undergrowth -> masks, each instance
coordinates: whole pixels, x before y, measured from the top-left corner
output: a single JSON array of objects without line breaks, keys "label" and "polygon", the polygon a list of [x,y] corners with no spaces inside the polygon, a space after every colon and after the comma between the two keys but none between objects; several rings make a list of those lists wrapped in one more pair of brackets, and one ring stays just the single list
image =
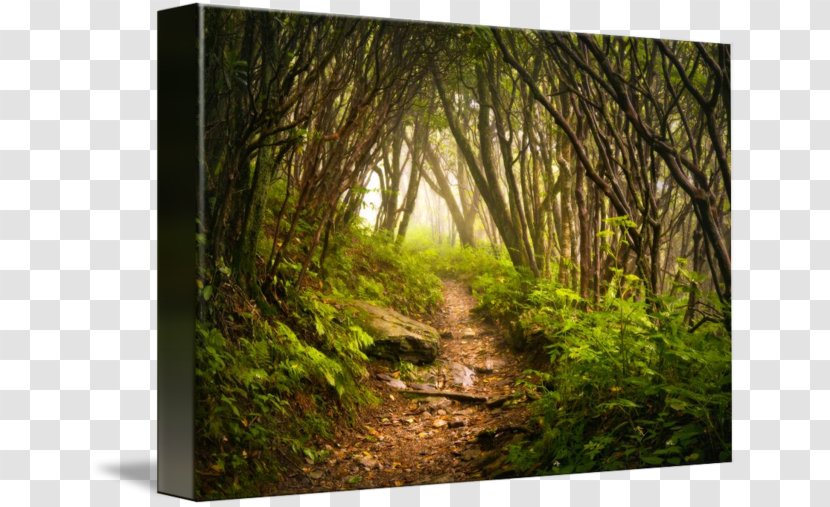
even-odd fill
[{"label": "undergrowth", "polygon": [[[647,294],[639,277],[617,269],[597,302],[585,300],[577,293],[553,280],[537,279],[515,270],[504,255],[496,259],[487,248],[432,248],[437,272],[469,282],[478,301],[477,310],[507,330],[514,345],[545,359],[516,383],[532,397],[532,436],[510,447],[508,460],[514,475],[542,475],[715,462],[731,459],[731,344],[729,334],[720,323],[705,323],[692,331],[684,318],[689,297],[694,292],[698,301],[708,296],[697,292],[696,275],[681,268],[672,295],[658,296]],[[707,305],[718,307],[716,299],[709,296]]]},{"label": "undergrowth", "polygon": [[314,265],[307,283],[298,288],[290,285],[300,267],[289,250],[277,273],[279,301],[251,297],[234,282],[234,273],[223,262],[209,284],[202,282],[199,291],[205,318],[197,326],[196,386],[197,494],[202,499],[274,494],[274,486],[285,473],[326,458],[324,440],[331,437],[335,425],[352,423],[361,406],[377,401],[365,383],[368,348],[373,339],[337,305],[342,299],[362,299],[412,315],[429,313],[441,300],[440,281],[416,254],[356,227],[333,237],[332,253],[324,269]]},{"label": "undergrowth", "polygon": [[510,450],[510,459],[518,474],[550,474],[729,461],[731,454],[731,404],[730,339],[720,324],[708,324],[691,332],[683,321],[684,309],[677,299],[664,298],[659,305],[650,304],[646,299],[619,295],[625,286],[636,294],[641,284],[635,276],[620,274],[599,303],[585,311],[587,303],[570,290],[543,284],[530,293],[528,307],[520,316],[521,325],[528,335],[540,337],[550,362],[545,370],[528,372],[528,382],[542,397],[532,405],[537,438],[524,441]]},{"label": "undergrowth", "polygon": [[382,234],[370,234],[358,227],[354,227],[338,237],[337,247],[343,254],[331,258],[326,269],[326,281],[334,295],[350,298],[355,298],[392,308],[410,316],[422,316],[430,313],[440,304],[442,297],[441,282],[433,268],[430,257],[425,257],[409,246],[401,247]]},{"label": "undergrowth", "polygon": [[[337,424],[349,424],[362,406],[376,401],[364,382],[370,336],[337,307],[343,299],[361,299],[418,317],[432,312],[441,301],[440,278],[454,277],[469,284],[477,300],[477,311],[509,331],[513,344],[542,359],[517,382],[517,388],[528,394],[531,404],[530,436],[513,443],[507,451],[512,475],[540,475],[714,462],[729,459],[731,451],[731,384],[729,335],[719,323],[705,323],[692,330],[684,317],[690,296],[715,308],[716,302],[696,290],[695,274],[681,269],[674,288],[665,297],[647,294],[640,279],[617,268],[597,301],[584,300],[579,294],[549,279],[537,279],[514,268],[504,252],[497,256],[490,247],[464,248],[413,241],[401,246],[360,228],[350,228],[332,237],[331,253],[324,267],[312,265],[307,282],[301,288],[282,283],[278,302],[248,297],[234,282],[233,272],[220,262],[220,272],[199,289],[206,311],[197,335],[197,489],[202,498],[271,494],[287,470],[296,470],[327,457],[323,443]],[[299,268],[288,249],[276,276],[279,281],[291,281]]]}]

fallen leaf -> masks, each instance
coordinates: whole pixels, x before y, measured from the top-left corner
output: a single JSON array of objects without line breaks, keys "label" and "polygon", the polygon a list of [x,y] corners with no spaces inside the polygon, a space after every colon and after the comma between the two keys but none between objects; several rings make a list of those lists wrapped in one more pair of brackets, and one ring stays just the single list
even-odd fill
[{"label": "fallen leaf", "polygon": [[367,469],[381,468],[380,463],[376,460],[372,458],[368,457],[364,457],[358,460],[361,465]]}]

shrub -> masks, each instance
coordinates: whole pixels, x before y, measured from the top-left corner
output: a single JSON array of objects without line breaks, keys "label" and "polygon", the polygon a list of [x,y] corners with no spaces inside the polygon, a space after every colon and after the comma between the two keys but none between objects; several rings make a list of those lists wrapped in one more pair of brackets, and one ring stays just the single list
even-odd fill
[{"label": "shrub", "polygon": [[541,284],[530,295],[528,308],[520,318],[522,327],[538,329],[546,341],[545,349],[550,359],[550,369],[528,376],[542,397],[532,405],[537,436],[511,449],[510,458],[517,471],[523,473],[569,473],[663,465],[677,465],[721,461],[730,457],[731,421],[730,341],[720,324],[709,324],[691,332],[683,321],[682,305],[663,301],[662,310],[654,309],[642,294],[640,281],[634,276],[618,273],[605,297],[592,309],[576,294],[551,283]]},{"label": "shrub", "polygon": [[316,437],[329,435],[334,420],[352,415],[358,405],[372,401],[374,396],[359,382],[366,374],[364,349],[373,341],[366,333],[312,293],[306,293],[296,302],[297,318],[293,329],[279,320],[269,320],[258,314],[247,315],[243,328],[250,334],[234,333],[235,337],[226,337],[216,327],[198,326],[196,355],[197,405],[197,436],[200,453],[197,468],[200,479],[196,484],[201,494],[210,497],[255,493],[266,494],[271,491],[262,490],[258,480],[264,474],[275,476],[301,457],[315,459],[320,456],[315,444]]},{"label": "shrub", "polygon": [[331,288],[332,293],[337,296],[361,299],[383,306],[388,306],[411,316],[426,315],[436,308],[442,299],[441,282],[434,272],[430,263],[431,258],[415,250],[397,245],[382,234],[371,235],[363,228],[355,227],[339,236],[337,248],[339,253],[328,261],[325,281]]}]

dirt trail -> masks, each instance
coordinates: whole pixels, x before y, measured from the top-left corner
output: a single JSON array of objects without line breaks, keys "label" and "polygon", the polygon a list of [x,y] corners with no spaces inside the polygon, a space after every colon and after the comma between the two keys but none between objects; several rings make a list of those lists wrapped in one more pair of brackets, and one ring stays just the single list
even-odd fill
[{"label": "dirt trail", "polygon": [[[483,465],[500,455],[498,442],[493,446],[491,431],[524,426],[527,420],[527,405],[510,403],[494,407],[479,403],[464,403],[440,397],[411,397],[402,393],[377,376],[398,375],[381,362],[371,365],[372,386],[381,399],[380,405],[365,410],[356,426],[339,430],[329,447],[330,455],[322,463],[310,464],[282,485],[285,492],[356,489],[477,480],[488,477],[492,472],[483,471]],[[439,359],[432,365],[418,368],[401,379],[409,385],[423,383],[443,390],[485,396],[489,399],[501,401],[514,392],[514,382],[521,373],[524,361],[505,345],[498,330],[470,313],[476,303],[465,284],[455,281],[444,281],[444,304],[431,323],[443,334]],[[474,372],[472,385],[458,385],[464,376]]]}]

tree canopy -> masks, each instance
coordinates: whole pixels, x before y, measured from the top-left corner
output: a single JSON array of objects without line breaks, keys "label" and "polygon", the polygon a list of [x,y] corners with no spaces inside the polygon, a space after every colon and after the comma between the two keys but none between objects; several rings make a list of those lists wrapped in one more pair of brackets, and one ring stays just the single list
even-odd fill
[{"label": "tree canopy", "polygon": [[[539,277],[555,276],[585,297],[598,297],[614,266],[641,277],[652,294],[661,294],[677,275],[680,263],[707,275],[701,283],[717,292],[724,307],[718,316],[693,305],[689,318],[718,318],[727,323],[730,291],[729,48],[723,45],[575,34],[310,17],[223,11],[210,17],[206,30],[207,194],[206,232],[209,258],[236,267],[246,286],[275,290],[274,278],[292,240],[305,244],[294,282],[301,285],[310,270],[324,272],[332,232],[358,219],[370,179],[375,178],[381,194],[375,228],[403,239],[419,194],[431,192],[442,199],[461,244],[474,245],[477,230],[489,232],[489,241],[504,245],[513,264]],[[254,247],[264,237],[273,245],[267,258],[257,259]],[[272,227],[262,229],[265,215],[273,216]]]}]

